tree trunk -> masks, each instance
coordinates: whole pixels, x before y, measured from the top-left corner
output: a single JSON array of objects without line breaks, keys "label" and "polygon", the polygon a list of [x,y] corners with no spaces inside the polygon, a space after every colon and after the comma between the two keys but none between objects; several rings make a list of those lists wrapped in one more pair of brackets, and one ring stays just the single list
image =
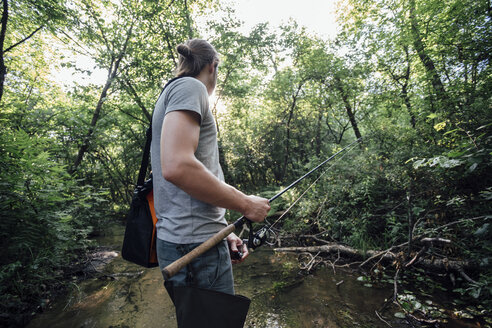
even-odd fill
[{"label": "tree trunk", "polygon": [[414,128],[415,130],[416,124],[416,118],[414,113],[413,112],[412,108],[408,94],[407,87],[407,82],[405,82],[403,86],[402,84],[402,92],[401,90],[402,97],[404,100],[405,105],[410,116],[410,121],[412,128]]},{"label": "tree trunk", "polygon": [[187,25],[188,31],[188,37],[189,39],[193,39],[194,32],[192,26],[192,21],[189,12],[187,0],[184,1],[184,2],[186,18]]},{"label": "tree trunk", "polygon": [[4,59],[4,44],[7,26],[8,18],[8,0],[3,0],[3,10],[1,19],[0,42],[0,102],[3,96],[5,77],[6,73],[7,73],[5,64]]},{"label": "tree trunk", "polygon": [[[117,74],[120,63],[126,53],[126,49],[132,34],[133,24],[132,24],[129,29],[123,48],[118,55],[116,59],[113,57],[108,70],[108,78],[103,88],[94,112],[90,125],[89,129],[78,152],[78,154],[74,162],[73,166],[69,169],[69,173],[71,174],[75,173],[79,166],[85,154],[89,148],[91,139],[101,112],[102,106],[106,99],[108,91]],[[112,50],[108,48],[108,52]]]},{"label": "tree trunk", "polygon": [[288,164],[288,160],[290,156],[290,131],[291,133],[290,124],[291,122],[293,117],[295,108],[297,103],[297,99],[303,85],[303,82],[300,82],[300,83],[295,94],[292,95],[292,103],[289,109],[288,120],[287,118],[286,129],[286,135],[285,146],[284,159],[282,169],[282,173],[281,180],[283,180],[286,174],[287,166]]},{"label": "tree trunk", "polygon": [[146,108],[141,99],[138,95],[135,89],[131,83],[128,79],[124,78],[123,81],[124,85],[125,85],[128,92],[133,98],[137,104],[141,109],[144,115],[148,120],[150,123],[152,119],[152,115],[147,108]]},{"label": "tree trunk", "polygon": [[113,69],[113,64],[112,62],[109,71],[108,78],[103,88],[101,93],[92,118],[89,129],[78,152],[76,159],[72,167],[69,171],[70,174],[72,174],[76,171],[82,160],[90,145],[90,140],[94,132],[97,122],[99,118],[102,106],[107,97],[107,93],[116,75],[117,71],[117,67]]},{"label": "tree trunk", "polygon": [[409,0],[410,10],[410,16],[411,34],[413,38],[413,44],[422,63],[431,81],[431,83],[438,99],[445,103],[449,103],[449,99],[443,84],[440,78],[433,60],[431,59],[426,50],[426,48],[419,31],[418,24],[415,11],[415,0]]},{"label": "tree trunk", "polygon": [[5,78],[7,71],[4,61],[4,54],[23,43],[29,39],[33,36],[45,26],[42,25],[36,29],[27,36],[22,39],[9,47],[3,51],[7,24],[8,16],[8,4],[7,0],[3,1],[3,10],[0,37],[0,96],[0,100],[2,99],[3,95],[4,86]]},{"label": "tree trunk", "polygon": [[401,86],[401,94],[408,112],[410,116],[410,122],[413,128],[415,129],[416,125],[416,119],[414,114],[413,111],[408,93],[408,86],[410,78],[410,62],[408,46],[404,46],[404,49],[406,57],[406,61],[407,65],[404,76],[403,75],[404,81]]},{"label": "tree trunk", "polygon": [[[342,99],[346,109],[347,114],[349,118],[350,122],[355,134],[356,138],[359,139],[362,137],[356,121],[354,112],[350,103],[347,95],[342,85],[342,83],[339,77],[335,76],[335,85],[336,89],[340,92]],[[361,146],[362,148],[362,144],[358,144]]]},{"label": "tree trunk", "polygon": [[321,153],[321,138],[322,140],[321,133],[322,123],[323,115],[323,111],[320,109],[318,113],[316,130],[315,141],[315,153],[317,157],[319,157]]},{"label": "tree trunk", "polygon": [[211,111],[212,111],[213,116],[215,121],[217,133],[217,137],[220,138],[220,128],[218,118],[217,107],[223,95],[224,88],[226,87],[229,78],[234,69],[234,67],[228,67],[223,81],[222,81],[220,90],[216,91],[216,98]]},{"label": "tree trunk", "polygon": [[[295,247],[291,247],[275,248],[274,251],[279,252],[299,252],[319,253],[338,254],[354,259],[361,260],[368,256],[376,256],[381,253],[381,252],[370,250],[363,252],[348,246],[332,243],[319,246]],[[470,261],[465,260],[461,261],[450,260],[446,259],[421,259],[414,264],[429,269],[442,272],[451,271],[449,270],[460,272],[464,269],[476,269],[476,264]],[[398,255],[391,252],[383,252],[381,256],[382,261],[388,263],[396,260]]]}]

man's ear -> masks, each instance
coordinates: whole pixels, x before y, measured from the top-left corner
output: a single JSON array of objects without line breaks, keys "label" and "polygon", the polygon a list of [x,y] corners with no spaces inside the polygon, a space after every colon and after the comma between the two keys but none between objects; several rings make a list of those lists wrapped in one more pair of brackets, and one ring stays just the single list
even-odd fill
[{"label": "man's ear", "polygon": [[210,74],[214,73],[215,68],[216,69],[215,67],[215,63],[213,62],[208,65],[208,70]]}]

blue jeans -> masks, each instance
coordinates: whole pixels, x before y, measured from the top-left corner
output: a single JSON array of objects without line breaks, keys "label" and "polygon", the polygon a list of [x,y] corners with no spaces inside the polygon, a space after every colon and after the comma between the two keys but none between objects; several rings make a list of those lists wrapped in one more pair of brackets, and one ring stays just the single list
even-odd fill
[{"label": "blue jeans", "polygon": [[[234,289],[232,267],[227,241],[223,241],[200,256],[196,258],[188,265],[168,280],[175,286],[194,286],[234,295]],[[200,243],[188,244],[176,244],[157,239],[157,254],[160,270],[200,245]]]}]

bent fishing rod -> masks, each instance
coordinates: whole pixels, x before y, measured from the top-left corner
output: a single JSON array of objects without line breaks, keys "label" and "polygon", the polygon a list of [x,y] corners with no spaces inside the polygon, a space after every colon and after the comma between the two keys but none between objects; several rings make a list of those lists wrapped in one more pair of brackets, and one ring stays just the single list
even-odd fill
[{"label": "bent fishing rod", "polygon": [[[201,255],[222,241],[230,234],[236,230],[241,228],[246,223],[249,228],[249,238],[246,240],[248,248],[254,249],[264,244],[267,238],[268,233],[273,225],[267,225],[263,227],[255,233],[252,228],[252,222],[242,215],[241,217],[218,232],[210,238],[198,246],[188,253],[162,269],[162,273],[165,280],[167,280],[176,274],[185,266],[189,264],[192,260]],[[268,200],[270,203],[279,197],[318,170],[327,163],[362,139],[362,137],[360,137],[328,158],[311,170],[293,182],[281,191]]]}]

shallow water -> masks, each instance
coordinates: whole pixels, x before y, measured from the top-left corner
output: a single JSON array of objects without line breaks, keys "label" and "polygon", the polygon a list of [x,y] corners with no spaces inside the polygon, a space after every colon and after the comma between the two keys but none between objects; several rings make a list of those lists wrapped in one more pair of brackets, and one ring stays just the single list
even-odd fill
[{"label": "shallow water", "polygon": [[[394,316],[394,309],[389,308],[381,314],[387,323],[378,318],[375,312],[380,310],[386,297],[391,296],[393,286],[366,287],[358,280],[356,275],[338,270],[334,273],[332,268],[321,268],[311,275],[303,276],[298,274],[297,256],[292,254],[277,254],[266,247],[253,252],[244,263],[234,266],[236,292],[253,299],[245,327],[254,328],[303,328],[324,327],[335,328],[356,327],[367,328],[389,327],[411,327],[406,322]],[[76,328],[103,327],[158,327],[173,328],[177,327],[173,305],[163,286],[163,279],[158,268],[144,269],[123,260],[119,254],[124,229],[121,225],[114,225],[109,235],[98,240],[100,245],[109,246],[108,259],[116,251],[118,255],[104,267],[96,267],[104,276],[70,284],[72,290],[67,297],[59,300],[49,309],[35,317],[27,327],[31,328],[48,327],[72,327]],[[454,321],[445,327],[478,327]]]}]

